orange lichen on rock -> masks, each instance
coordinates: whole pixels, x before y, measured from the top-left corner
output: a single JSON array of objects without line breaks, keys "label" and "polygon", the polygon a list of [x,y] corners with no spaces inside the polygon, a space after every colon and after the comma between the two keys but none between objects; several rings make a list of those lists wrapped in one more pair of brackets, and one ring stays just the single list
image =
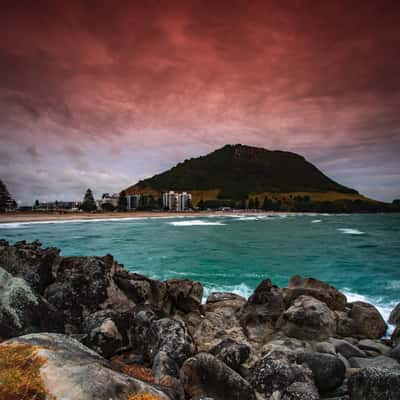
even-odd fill
[{"label": "orange lichen on rock", "polygon": [[143,366],[135,364],[131,365],[126,365],[123,369],[123,373],[124,373],[129,376],[149,383],[154,383],[155,379],[152,373],[151,369],[143,367]]},{"label": "orange lichen on rock", "polygon": [[36,347],[25,344],[0,345],[0,400],[46,400],[46,391],[40,376],[40,367],[46,362],[42,358],[36,355]]},{"label": "orange lichen on rock", "polygon": [[136,394],[130,395],[129,394],[128,400],[163,400],[158,396],[150,393],[144,392]]}]

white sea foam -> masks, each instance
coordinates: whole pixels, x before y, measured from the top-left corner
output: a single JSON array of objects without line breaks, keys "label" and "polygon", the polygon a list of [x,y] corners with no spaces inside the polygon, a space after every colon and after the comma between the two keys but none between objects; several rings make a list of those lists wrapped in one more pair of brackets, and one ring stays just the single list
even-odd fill
[{"label": "white sea foam", "polygon": [[178,221],[168,222],[168,224],[175,226],[185,226],[183,227],[192,226],[217,226],[226,225],[226,224],[219,222],[210,221],[194,220],[191,220],[187,221]]},{"label": "white sea foam", "polygon": [[345,234],[356,235],[361,235],[365,233],[357,229],[349,228],[338,228],[338,232],[339,231]]},{"label": "white sea foam", "polygon": [[319,223],[322,221],[319,219],[314,219],[316,220],[312,220],[311,223]]}]

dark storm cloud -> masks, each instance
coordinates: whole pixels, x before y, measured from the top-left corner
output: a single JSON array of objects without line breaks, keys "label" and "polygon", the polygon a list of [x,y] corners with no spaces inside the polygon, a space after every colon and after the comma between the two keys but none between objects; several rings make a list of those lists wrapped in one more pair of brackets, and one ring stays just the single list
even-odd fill
[{"label": "dark storm cloud", "polygon": [[[94,178],[101,191],[115,190],[144,175],[154,173],[184,158],[199,155],[223,144],[239,142],[300,152],[318,165],[329,175],[372,196],[389,199],[399,191],[400,177],[392,174],[392,168],[398,167],[400,117],[398,111],[400,100],[400,29],[398,23],[400,3],[393,1],[256,1],[173,1],[151,0],[136,2],[69,1],[65,3],[39,0],[34,2],[5,0],[0,18],[0,141],[21,168],[12,170],[2,161],[0,173],[12,181],[12,189],[23,198],[28,197],[30,189],[37,194],[41,179],[47,179],[47,192],[56,195],[63,192],[56,182],[72,179],[71,184],[64,186],[74,196]],[[31,162],[40,161],[42,167],[51,169],[51,178],[40,173],[31,181],[22,172]],[[376,190],[379,182],[387,181],[390,175],[390,188]],[[374,175],[369,182],[365,175],[371,176],[370,165],[374,168]],[[25,149],[37,149],[38,158]],[[112,184],[112,173],[121,180]],[[105,163],[109,173],[101,173]],[[68,168],[78,173],[65,174]]]}]

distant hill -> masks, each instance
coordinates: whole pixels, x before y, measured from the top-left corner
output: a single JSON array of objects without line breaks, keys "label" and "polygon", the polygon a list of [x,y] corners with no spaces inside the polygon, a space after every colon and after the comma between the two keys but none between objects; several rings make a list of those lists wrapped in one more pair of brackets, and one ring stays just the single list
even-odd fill
[{"label": "distant hill", "polygon": [[151,190],[157,192],[169,190],[206,191],[214,190],[219,199],[239,199],[246,198],[249,194],[270,192],[277,193],[302,192],[334,192],[357,195],[357,191],[339,184],[325,175],[317,168],[303,157],[295,153],[280,151],[272,151],[261,148],[239,145],[227,145],[207,155],[183,161],[167,171],[144,180],[140,181],[135,185],[127,189],[128,192],[135,191]]}]

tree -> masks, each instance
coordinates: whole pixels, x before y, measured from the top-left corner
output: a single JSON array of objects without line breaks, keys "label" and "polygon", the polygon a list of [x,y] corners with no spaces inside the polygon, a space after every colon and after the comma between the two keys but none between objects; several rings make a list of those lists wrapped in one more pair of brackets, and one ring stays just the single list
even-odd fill
[{"label": "tree", "polygon": [[5,184],[0,180],[0,212],[10,211],[15,209],[17,205],[15,201],[11,196]]},{"label": "tree", "polygon": [[205,210],[205,204],[203,200],[202,199],[197,203],[197,207],[201,210]]},{"label": "tree", "polygon": [[127,211],[127,200],[126,193],[125,191],[121,191],[119,195],[117,208],[119,212],[120,211]]},{"label": "tree", "polygon": [[36,209],[40,207],[40,203],[38,199],[36,200],[35,201],[34,208]]},{"label": "tree", "polygon": [[265,211],[271,210],[273,209],[273,205],[272,200],[269,199],[268,196],[265,196],[263,204],[263,210],[267,210]]},{"label": "tree", "polygon": [[102,210],[108,212],[113,212],[115,209],[114,205],[110,203],[103,203],[101,206]]},{"label": "tree", "polygon": [[90,188],[88,188],[85,194],[81,207],[82,210],[86,212],[89,212],[97,210],[97,207],[94,199],[93,194]]},{"label": "tree", "polygon": [[253,199],[254,198],[250,198],[248,204],[248,208],[250,209],[254,209],[255,207],[255,203]]},{"label": "tree", "polygon": [[254,203],[254,207],[255,209],[259,209],[260,207],[260,203],[258,197],[256,197]]}]

